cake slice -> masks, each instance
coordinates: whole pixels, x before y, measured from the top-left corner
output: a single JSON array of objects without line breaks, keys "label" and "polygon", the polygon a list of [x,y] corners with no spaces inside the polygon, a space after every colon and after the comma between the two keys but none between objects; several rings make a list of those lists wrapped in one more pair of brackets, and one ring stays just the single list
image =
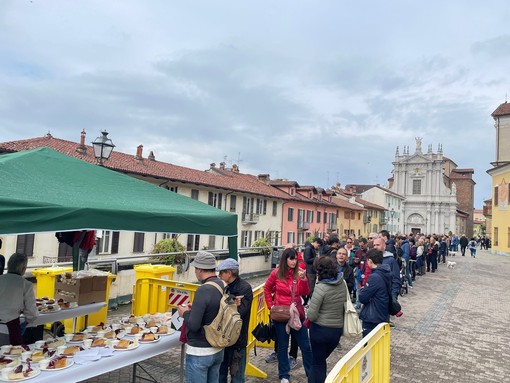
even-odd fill
[{"label": "cake slice", "polygon": [[125,339],[123,339],[119,341],[117,345],[114,346],[114,348],[119,349],[127,349],[129,347],[130,343],[130,341]]}]

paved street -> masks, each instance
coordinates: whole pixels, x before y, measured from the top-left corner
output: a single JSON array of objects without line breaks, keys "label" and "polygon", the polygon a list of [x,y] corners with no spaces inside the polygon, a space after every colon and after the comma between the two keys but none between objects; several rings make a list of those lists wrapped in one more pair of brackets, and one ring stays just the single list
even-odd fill
[{"label": "paved street", "polygon": [[[396,327],[392,329],[391,352],[391,379],[392,383],[407,382],[437,383],[445,381],[452,382],[497,383],[510,381],[510,368],[508,364],[510,336],[507,328],[510,321],[510,300],[508,275],[510,275],[510,257],[491,255],[479,249],[477,258],[456,256],[447,258],[458,263],[453,270],[441,264],[437,273],[419,277],[413,289],[400,299],[405,316],[395,319]],[[179,351],[175,350],[159,357],[151,359],[145,367],[163,382],[178,382]],[[271,350],[258,347],[256,356],[251,353],[250,357],[253,363],[268,373],[268,380],[247,377],[247,383],[278,382],[277,364],[266,364],[263,359]],[[131,379],[132,368],[128,367],[85,382],[124,382]],[[330,369],[356,342],[345,338],[342,342],[342,350],[333,352],[329,360]],[[293,382],[306,382],[300,356],[299,365],[291,374]],[[264,280],[250,280],[255,287]]]}]

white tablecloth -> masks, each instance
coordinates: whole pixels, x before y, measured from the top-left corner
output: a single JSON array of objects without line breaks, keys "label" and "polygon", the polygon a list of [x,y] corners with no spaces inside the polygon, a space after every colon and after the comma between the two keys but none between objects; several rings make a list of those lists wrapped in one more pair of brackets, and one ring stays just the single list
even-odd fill
[{"label": "white tablecloth", "polygon": [[179,341],[180,332],[176,332],[168,336],[163,336],[160,341],[148,344],[140,344],[138,348],[126,351],[115,351],[111,357],[106,357],[86,365],[80,365],[76,364],[66,369],[58,371],[42,371],[40,375],[27,381],[31,383],[53,383],[58,382],[67,383],[76,382],[91,378],[123,367],[130,366],[135,363],[142,361],[169,351],[171,348],[180,347],[181,343]]}]

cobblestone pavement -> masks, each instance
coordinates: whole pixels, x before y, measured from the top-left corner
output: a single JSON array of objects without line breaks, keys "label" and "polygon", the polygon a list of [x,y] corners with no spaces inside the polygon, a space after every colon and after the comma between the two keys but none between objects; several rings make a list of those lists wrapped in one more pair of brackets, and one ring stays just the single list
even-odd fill
[{"label": "cobblestone pavement", "polygon": [[[395,326],[391,334],[391,379],[392,383],[409,382],[436,383],[441,382],[477,383],[510,382],[510,368],[508,362],[510,357],[508,324],[510,320],[510,296],[509,291],[510,257],[491,255],[486,251],[479,251],[476,258],[458,256],[446,258],[457,262],[455,269],[447,269],[446,265],[440,264],[438,272],[419,277],[408,294],[400,298],[404,313],[403,317],[394,319]],[[180,350],[173,350],[163,355],[153,358],[142,365],[163,382],[178,382]],[[257,357],[251,351],[249,360],[269,375],[266,380],[247,376],[246,383],[279,382],[277,364],[266,364],[264,358],[273,350],[257,347]],[[123,382],[131,381],[133,367],[127,367],[86,381],[90,383]],[[342,349],[334,351],[328,360],[329,369],[357,343],[353,340],[342,339]],[[306,379],[299,354],[297,368],[291,371],[292,382],[306,383]],[[264,282],[265,277],[248,281],[255,287]],[[130,307],[122,307],[118,312],[111,312],[111,316],[122,315]]]}]

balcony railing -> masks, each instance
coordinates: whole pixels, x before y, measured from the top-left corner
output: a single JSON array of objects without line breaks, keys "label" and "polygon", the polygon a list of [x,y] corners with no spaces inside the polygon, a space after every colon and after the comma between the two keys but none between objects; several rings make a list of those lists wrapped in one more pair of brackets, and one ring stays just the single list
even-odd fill
[{"label": "balcony railing", "polygon": [[259,216],[258,214],[250,213],[243,213],[242,216],[242,223],[247,224],[254,224],[258,222],[259,220]]},{"label": "balcony railing", "polygon": [[308,230],[310,227],[310,223],[308,222],[298,222],[298,229],[301,230]]}]

